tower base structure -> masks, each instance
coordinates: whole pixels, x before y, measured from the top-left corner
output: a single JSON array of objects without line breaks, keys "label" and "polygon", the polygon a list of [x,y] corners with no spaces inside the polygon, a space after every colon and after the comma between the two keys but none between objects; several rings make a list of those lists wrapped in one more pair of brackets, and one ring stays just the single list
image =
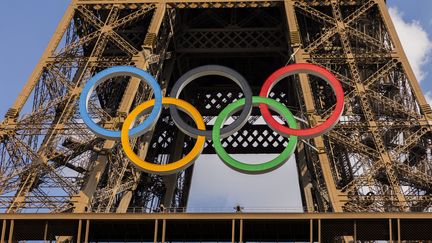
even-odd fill
[{"label": "tower base structure", "polygon": [[[432,112],[412,71],[392,23],[384,0],[189,0],[72,0],[47,49],[25,86],[0,124],[0,199],[2,240],[55,240],[59,237],[74,242],[127,241],[270,241],[391,241],[430,240],[432,200]],[[243,74],[256,95],[264,81],[273,71],[292,63],[312,63],[326,68],[338,77],[345,92],[345,110],[339,123],[328,134],[300,142],[295,155],[301,193],[305,214],[266,213],[202,214],[175,213],[177,209],[186,208],[192,175],[193,166],[175,175],[161,176],[141,172],[133,166],[117,142],[96,137],[83,123],[77,111],[78,96],[86,82],[96,73],[111,66],[128,65],[145,69],[157,79],[165,94],[169,92],[175,80],[193,68],[207,63],[227,66]],[[328,118],[334,109],[335,99],[330,86],[316,77],[302,74],[288,78],[283,87],[275,86],[269,97],[282,102],[310,126],[315,126]],[[135,78],[120,77],[108,81],[94,92],[90,100],[91,114],[106,129],[119,129],[128,113],[135,107],[152,96],[152,91]],[[154,130],[133,141],[134,149],[139,156],[155,163],[169,163],[182,157],[194,141],[177,130],[166,112],[162,112],[161,118]],[[284,148],[284,140],[269,132],[267,127],[254,124],[261,116],[253,112],[243,131],[226,140],[226,151],[238,153],[278,153]],[[185,100],[192,100],[208,124],[226,104],[240,97],[241,93],[217,78],[184,92]],[[203,153],[215,153],[209,142]],[[169,212],[155,212],[163,204]],[[27,113],[24,108],[26,104],[33,108]],[[134,214],[129,212],[130,207],[137,209]],[[52,214],[31,214],[35,212],[48,212]]]},{"label": "tower base structure", "polygon": [[347,213],[339,214],[317,213],[211,213],[197,214],[179,213],[169,213],[145,214],[136,212],[123,214],[34,214],[4,215],[0,216],[2,229],[1,242],[34,241],[54,242],[60,238],[67,236],[70,242],[202,242],[342,242],[348,237],[355,242],[374,242],[378,241],[393,242],[432,242],[432,216],[427,213]]}]

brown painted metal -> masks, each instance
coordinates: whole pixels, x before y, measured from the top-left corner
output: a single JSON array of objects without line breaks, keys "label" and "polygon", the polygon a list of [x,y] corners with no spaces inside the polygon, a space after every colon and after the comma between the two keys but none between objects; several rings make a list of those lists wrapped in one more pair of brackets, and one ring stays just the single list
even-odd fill
[{"label": "brown painted metal", "polygon": [[372,212],[346,212],[342,213],[142,213],[57,213],[31,213],[9,214],[0,214],[0,220],[78,220],[116,220],[121,221],[148,220],[152,221],[157,220],[208,220],[235,220],[266,220],[289,220],[293,219],[301,220],[320,219],[324,220],[329,219],[337,220],[348,219],[356,220],[371,219],[394,219],[407,220],[416,219],[421,220],[426,219],[428,220],[432,218],[431,213],[421,212],[386,212],[382,213]]},{"label": "brown painted metal", "polygon": [[[391,220],[395,220],[398,222],[397,233],[399,243],[403,240],[410,240],[419,237],[423,240],[431,240],[431,236],[430,232],[424,232],[421,236],[402,234],[401,225],[406,229],[412,227],[417,227],[421,221],[425,227],[429,227],[432,222],[431,214],[425,213],[314,213],[307,214],[301,213],[294,214],[282,213],[265,214],[261,213],[252,214],[248,213],[214,214],[187,214],[183,213],[175,214],[165,213],[143,214],[122,214],[114,213],[110,214],[90,213],[80,214],[76,213],[68,214],[62,213],[60,214],[8,214],[4,215],[9,224],[13,227],[15,221],[22,223],[27,222],[32,222],[33,226],[42,230],[44,224],[48,224],[54,228],[66,223],[75,223],[79,225],[80,221],[86,220],[86,229],[84,242],[94,239],[95,235],[108,234],[105,227],[97,228],[90,232],[89,227],[90,223],[108,225],[139,224],[145,222],[154,222],[158,220],[181,227],[188,226],[188,234],[182,233],[184,240],[191,239],[196,239],[191,235],[200,234],[199,229],[189,224],[192,222],[201,222],[214,223],[223,221],[229,226],[234,219],[240,222],[245,221],[249,226],[259,222],[270,222],[276,227],[273,229],[266,229],[276,234],[283,233],[288,230],[278,226],[288,221],[291,226],[300,223],[310,222],[311,227],[303,232],[305,239],[309,238],[310,243],[316,241],[320,242],[329,242],[329,236],[334,236],[343,237],[346,231],[336,228],[329,228],[328,225],[342,225],[354,227],[353,235],[353,239],[364,239],[364,234],[369,231],[381,232],[381,237],[389,237],[387,238],[380,238],[375,240],[393,240],[391,232]],[[30,234],[23,234],[23,225],[16,224],[15,229],[22,234],[14,235],[14,231],[11,227],[9,237],[9,242],[15,239],[26,240],[35,240],[39,237],[44,237],[46,233],[34,231]],[[365,222],[372,223],[389,221],[389,224],[378,224],[375,229],[365,227]],[[176,229],[171,227],[171,231],[163,231],[161,236],[163,240],[169,238]],[[319,231],[310,233],[309,231],[316,222]],[[361,221],[364,227],[356,231],[356,225]],[[144,235],[145,233],[140,234],[148,238],[157,237],[157,230],[154,235]],[[250,237],[250,232],[244,232],[240,229],[240,233],[245,235]],[[120,232],[116,235],[130,235],[130,232]],[[153,231],[151,224],[147,224],[151,228],[145,229],[148,233]],[[79,235],[72,234],[71,237],[79,239]],[[359,234],[357,238],[356,232],[362,232],[363,236]],[[231,238],[234,237],[235,232],[231,232]],[[270,240],[264,236],[262,241]],[[52,240],[52,238],[44,238],[47,240]],[[157,229],[157,223],[153,227]],[[71,229],[70,233],[75,232]],[[239,242],[243,239],[240,237]]]},{"label": "brown painted metal", "polygon": [[[249,52],[261,53],[269,51],[291,58],[290,62],[311,62],[331,69],[343,82],[347,97],[345,115],[339,125],[330,134],[310,140],[314,150],[305,144],[299,146],[298,166],[304,205],[307,211],[346,212],[426,211],[432,209],[432,137],[431,133],[432,111],[427,103],[400,43],[386,7],[384,0],[337,0],[315,1],[291,0],[262,1],[218,0],[207,1],[87,0],[72,1],[38,64],[0,126],[1,175],[0,180],[0,207],[9,213],[45,209],[54,212],[127,212],[130,207],[139,208],[131,202],[139,195],[142,200],[141,211],[149,212],[156,209],[163,195],[159,195],[168,180],[141,174],[131,165],[119,148],[118,143],[96,139],[77,118],[76,104],[83,85],[94,73],[108,66],[119,65],[133,65],[150,71],[157,77],[166,93],[170,79],[186,64],[180,62],[185,55],[229,51],[231,47],[195,47],[202,41],[208,41],[204,34],[213,33],[213,28],[194,30],[197,40],[186,44],[192,46],[176,53],[172,46],[182,28],[180,11],[193,9],[214,11],[218,9],[257,9],[264,12],[273,8],[280,9],[284,16],[285,34],[289,40],[288,53],[281,47],[267,49],[263,47],[250,48]],[[115,105],[106,104],[106,109],[94,109],[95,116],[102,117],[106,128],[118,129],[131,108],[152,96],[150,89],[140,86],[138,80],[132,78],[125,86],[117,85],[118,100]],[[306,75],[300,75],[296,82],[299,95],[299,113],[312,125],[322,122],[331,113],[331,98],[319,92],[320,84]],[[144,139],[134,141],[141,156],[146,157],[151,146],[151,133]],[[175,200],[175,180],[171,180],[170,196],[166,198],[166,204]],[[64,193],[60,196],[48,195],[43,187],[61,189]],[[66,169],[73,170],[73,178],[64,177]],[[187,173],[174,179],[178,181],[182,178],[187,183]],[[34,108],[30,111],[23,110],[26,103]],[[230,55],[243,51],[235,47]],[[243,33],[258,30],[248,27]],[[148,181],[145,190],[138,188]],[[274,33],[275,28],[268,28],[269,33]],[[313,25],[322,27],[311,31]]]},{"label": "brown painted metal", "polygon": [[7,224],[7,220],[4,219],[3,222],[2,227],[2,229],[0,241],[2,243],[6,242],[3,240],[5,240],[6,230]]}]

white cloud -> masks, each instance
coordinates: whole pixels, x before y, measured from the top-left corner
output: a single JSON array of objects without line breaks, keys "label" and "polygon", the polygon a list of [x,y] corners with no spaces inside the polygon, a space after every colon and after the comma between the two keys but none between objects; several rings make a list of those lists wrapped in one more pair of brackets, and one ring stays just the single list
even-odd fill
[{"label": "white cloud", "polygon": [[432,106],[432,91],[429,91],[425,93],[425,97],[427,102]]},{"label": "white cloud", "polygon": [[427,33],[422,26],[418,21],[414,20],[407,21],[403,19],[403,13],[396,8],[390,7],[389,11],[398,34],[406,54],[417,78],[420,81],[426,76],[427,72],[424,68],[428,62],[431,57],[432,53],[432,40],[429,38]]},{"label": "white cloud", "polygon": [[[256,210],[266,212],[274,210],[279,211],[293,211],[302,212],[302,207],[301,194],[297,172],[296,164],[294,156],[282,167],[269,173],[261,175],[246,175],[233,170],[229,168],[215,155],[201,155],[195,162],[188,204],[188,211],[193,212],[206,211],[204,212],[225,211],[232,212],[234,206],[238,204],[245,207],[245,211],[252,211]],[[426,74],[425,70],[423,69],[432,53],[432,41],[428,38],[427,34],[418,21],[405,21],[402,17],[402,13],[395,8],[391,8],[390,12],[405,51],[417,77],[420,80],[424,78]],[[240,161],[264,161],[269,159],[269,155],[257,154],[249,154],[237,156]],[[429,103],[432,104],[432,91],[425,94]]]},{"label": "white cloud", "polygon": [[[295,157],[294,155],[281,167],[269,173],[258,175],[250,175],[241,173],[233,170],[226,165],[215,154],[202,154],[195,162],[188,204],[188,212],[233,212],[236,205],[244,206],[244,211],[255,212],[303,212],[300,188]],[[233,154],[233,158],[252,164],[258,161],[264,162],[277,156],[273,154]]]}]

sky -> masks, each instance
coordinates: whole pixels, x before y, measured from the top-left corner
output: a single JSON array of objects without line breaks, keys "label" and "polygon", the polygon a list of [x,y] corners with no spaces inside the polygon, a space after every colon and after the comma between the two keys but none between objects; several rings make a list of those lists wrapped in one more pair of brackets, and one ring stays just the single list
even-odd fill
[{"label": "sky", "polygon": [[[69,0],[40,0],[36,1],[26,1],[24,5],[22,1],[0,1],[0,71],[1,75],[0,84],[0,121],[4,116],[7,110],[13,103],[42,54],[48,43],[69,3]],[[431,104],[432,102],[432,10],[432,0],[387,0],[394,21],[411,63]]]},{"label": "sky", "polygon": [[432,10],[432,0],[388,0],[391,15],[401,41],[410,62],[425,94],[426,98],[431,105],[432,103]]},{"label": "sky", "polygon": [[[240,205],[244,211],[255,212],[265,211],[290,212],[303,212],[295,158],[291,157],[284,165],[275,170],[265,174],[257,175],[244,174],[233,170],[225,165],[216,155],[208,154],[203,154],[195,162],[187,210],[190,212],[232,212],[235,205]],[[250,163],[261,163],[278,156],[274,154],[248,154],[244,155],[231,155],[236,159],[243,162]]]},{"label": "sky", "polygon": [[[4,1],[0,3],[0,100],[0,121],[19,93],[45,49],[69,3],[69,0],[39,0],[32,1]],[[195,208],[215,206],[229,208],[237,204],[254,208],[265,207],[283,208],[299,207],[299,192],[294,164],[292,160],[278,170],[263,176],[244,175],[230,170],[215,156],[202,155],[196,163],[192,185],[190,207]],[[432,0],[387,0],[394,23],[410,62],[423,89],[428,100],[432,105],[432,10]],[[268,189],[277,185],[284,185],[281,190],[271,193]],[[226,183],[218,183],[222,180]],[[213,204],[219,202],[217,206]]]},{"label": "sky", "polygon": [[0,85],[0,121],[4,119],[4,115],[13,103],[42,55],[50,40],[68,5],[69,0],[40,0],[36,1],[7,1],[0,1]]}]

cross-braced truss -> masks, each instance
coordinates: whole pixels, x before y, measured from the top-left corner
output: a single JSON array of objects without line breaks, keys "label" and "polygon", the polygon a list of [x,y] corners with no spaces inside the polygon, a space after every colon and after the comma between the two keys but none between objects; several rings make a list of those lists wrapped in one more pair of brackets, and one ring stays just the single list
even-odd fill
[{"label": "cross-braced truss", "polygon": [[[96,137],[83,124],[77,111],[77,101],[83,85],[96,72],[114,65],[132,65],[149,70],[158,80],[166,94],[176,79],[191,68],[207,63],[230,66],[244,74],[256,94],[264,79],[273,71],[289,63],[308,62],[323,66],[335,73],[343,84],[346,96],[344,116],[333,131],[321,137],[301,142],[296,155],[304,205],[308,210],[331,211],[429,211],[432,207],[432,111],[426,102],[400,44],[383,0],[299,0],[251,1],[223,0],[203,1],[165,0],[73,0],[36,68],[0,126],[0,207],[6,212],[40,211],[59,212],[126,212],[131,206],[150,213],[162,204],[169,207],[185,207],[193,168],[172,176],[156,176],[137,171],[128,160],[118,143]],[[153,94],[135,78],[117,77],[103,84],[90,99],[90,114],[106,128],[118,129],[131,109]],[[324,120],[330,115],[335,102],[330,87],[317,78],[302,75],[290,78],[285,87],[276,87],[271,96],[291,108],[295,115],[314,125]],[[178,132],[165,110],[155,130],[133,141],[139,155],[157,163],[166,163],[177,159],[187,152],[194,141]],[[229,152],[279,153],[287,140],[257,122],[261,116],[255,110],[246,127],[222,142]],[[242,96],[241,92],[219,80],[209,79],[191,93],[185,92],[185,96],[195,97],[196,104],[208,125],[226,104]],[[210,142],[205,149],[205,153],[214,153]]]}]

